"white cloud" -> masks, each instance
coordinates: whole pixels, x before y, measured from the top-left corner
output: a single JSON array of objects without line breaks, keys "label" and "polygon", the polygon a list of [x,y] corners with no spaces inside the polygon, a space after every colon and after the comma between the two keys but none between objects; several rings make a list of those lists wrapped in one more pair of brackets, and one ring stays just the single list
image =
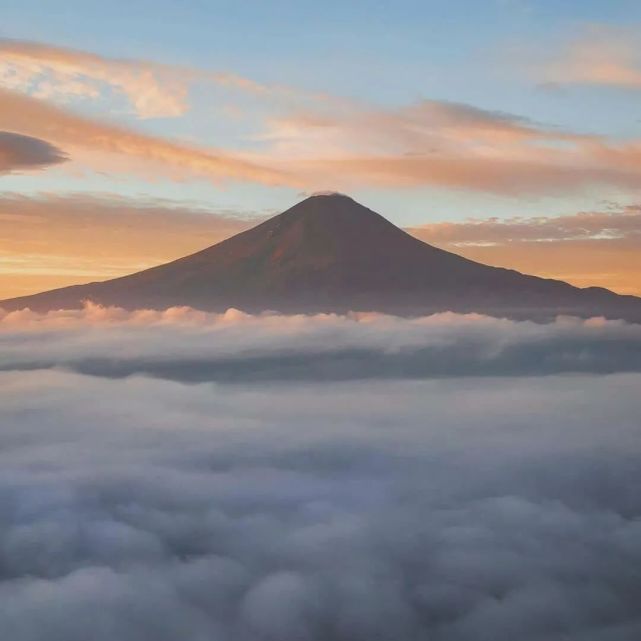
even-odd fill
[{"label": "white cloud", "polygon": [[[5,345],[0,357],[0,370],[40,367],[64,367],[86,373],[118,377],[141,372],[164,378],[188,381],[329,380],[448,377],[452,376],[533,375],[566,372],[594,372],[641,371],[641,325],[599,319],[561,318],[552,323],[517,322],[476,315],[438,314],[421,318],[407,319],[372,313],[359,313],[342,316],[330,314],[284,316],[272,314],[253,316],[231,309],[224,314],[207,313],[187,308],[129,311],[90,304],[84,309],[37,314],[28,310],[7,313],[0,310],[0,335]],[[44,337],[56,339],[45,344]]]}]

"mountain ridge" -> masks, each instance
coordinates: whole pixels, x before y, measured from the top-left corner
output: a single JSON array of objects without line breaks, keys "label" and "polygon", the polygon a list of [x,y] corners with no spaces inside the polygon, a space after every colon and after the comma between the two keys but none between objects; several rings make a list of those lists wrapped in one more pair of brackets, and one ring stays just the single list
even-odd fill
[{"label": "mountain ridge", "polygon": [[81,307],[85,300],[128,308],[165,308],[181,304],[209,311],[223,311],[231,307],[254,313],[268,310],[290,313],[373,311],[411,316],[443,311],[474,312],[521,318],[538,318],[566,314],[641,320],[641,298],[619,295],[602,288],[577,288],[565,282],[522,274],[513,270],[481,264],[425,243],[405,232],[380,215],[342,194],[313,195],[278,215],[217,244],[176,260],[116,279],[61,288],[28,296],[0,301],[0,307],[9,311],[28,307],[35,311]]}]

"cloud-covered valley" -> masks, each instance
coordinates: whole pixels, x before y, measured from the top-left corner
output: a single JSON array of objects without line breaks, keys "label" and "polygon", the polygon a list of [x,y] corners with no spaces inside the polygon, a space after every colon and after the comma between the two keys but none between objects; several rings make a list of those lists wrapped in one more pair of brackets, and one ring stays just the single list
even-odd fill
[{"label": "cloud-covered valley", "polygon": [[[12,641],[118,641],[462,640],[484,639],[630,641],[641,635],[638,606],[641,595],[641,516],[639,450],[639,327],[622,323],[565,319],[545,325],[446,315],[408,321],[384,316],[252,317],[232,311],[219,316],[182,309],[132,312],[88,306],[83,312],[4,314],[0,326],[0,627]],[[121,363],[120,372],[105,371],[105,363]],[[201,373],[186,376],[185,362]],[[165,375],[172,362],[180,375]]]},{"label": "cloud-covered valley", "polygon": [[[641,594],[641,515],[639,451],[639,375],[632,353],[639,360],[640,327],[613,322],[564,320],[542,325],[447,315],[409,321],[382,316],[250,317],[232,311],[221,317],[180,309],[152,313],[90,307],[81,312],[4,314],[0,325],[0,630],[13,641],[214,641],[531,640],[632,641],[641,635],[638,605]],[[198,362],[207,364],[199,383],[184,383],[189,376],[165,376],[148,364]],[[124,364],[117,379],[113,371],[81,373],[90,361]],[[351,374],[348,354],[361,353],[360,378]],[[424,370],[407,373],[412,354]],[[281,364],[290,357],[300,360],[294,371]],[[456,364],[443,378],[446,362]]]}]

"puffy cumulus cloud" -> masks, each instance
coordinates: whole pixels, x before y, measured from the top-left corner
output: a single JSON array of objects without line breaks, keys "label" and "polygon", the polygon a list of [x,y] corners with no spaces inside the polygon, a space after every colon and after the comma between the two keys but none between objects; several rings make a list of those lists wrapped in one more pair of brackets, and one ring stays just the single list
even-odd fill
[{"label": "puffy cumulus cloud", "polygon": [[72,98],[100,98],[110,89],[125,96],[139,117],[143,118],[180,116],[187,111],[190,85],[198,81],[204,81],[255,95],[276,91],[253,81],[230,73],[212,72],[140,60],[114,59],[88,52],[33,42],[4,38],[0,38],[0,83],[7,88],[23,91],[38,98],[64,100]]},{"label": "puffy cumulus cloud", "polygon": [[0,287],[2,298],[27,294],[68,285],[117,277],[181,257],[214,244],[261,221],[265,212],[250,213],[227,210],[208,210],[161,199],[155,200],[130,199],[104,195],[71,194],[57,195],[44,193],[28,196],[6,192],[0,196]]},{"label": "puffy cumulus cloud", "polygon": [[377,379],[416,379],[464,376],[472,377],[545,375],[565,372],[604,373],[641,371],[641,325],[598,319],[561,318],[550,324],[510,321],[476,315],[438,314],[422,318],[408,319],[372,313],[357,313],[345,316],[329,314],[284,316],[272,314],[254,316],[232,309],[223,314],[208,313],[186,308],[129,311],[89,304],[83,309],[40,314],[27,310],[0,313],[0,371],[63,368],[78,372],[116,378],[140,373],[183,382],[322,381]]},{"label": "puffy cumulus cloud", "polygon": [[74,158],[88,167],[108,169],[117,173],[129,171],[142,172],[147,175],[169,175],[176,179],[198,176],[217,181],[227,178],[269,184],[298,184],[295,180],[282,171],[265,167],[225,151],[201,148],[143,133],[121,126],[82,116],[44,101],[16,92],[0,88],[0,108],[5,126],[25,134],[46,139],[75,151]]},{"label": "puffy cumulus cloud", "polygon": [[624,294],[641,295],[641,212],[638,206],[633,205],[602,212],[583,212],[573,215],[550,217],[499,219],[472,219],[460,222],[434,223],[407,230],[420,239],[484,263],[517,269],[524,272],[564,280],[581,287],[599,285]]},{"label": "puffy cumulus cloud", "polygon": [[[638,424],[640,374],[437,380],[218,385],[188,385],[138,376],[115,380],[54,370],[0,372],[0,630],[13,641],[176,641],[350,641],[380,639],[471,641],[482,639],[636,641],[641,633],[637,610],[641,592],[641,514]],[[143,323],[142,312],[134,318],[94,309],[86,312],[103,319],[92,335],[79,330],[77,317],[56,318],[70,330],[66,336],[54,327],[39,336],[39,351],[60,343],[67,350],[75,333],[76,350],[94,352],[101,339],[110,344],[109,327]],[[259,322],[229,314],[224,323],[244,323],[229,349],[262,341]],[[317,334],[314,322],[336,322],[298,319],[301,334]],[[272,337],[292,331],[282,318],[271,329]],[[370,332],[385,333],[376,323],[359,327],[365,343]],[[193,333],[201,321],[176,310]],[[197,343],[206,351],[214,337],[203,333]],[[22,340],[3,333],[3,349]],[[22,315],[23,331],[37,332],[32,323]],[[153,322],[168,325],[168,316],[154,315]],[[334,326],[324,338],[342,338]],[[416,340],[395,331],[400,343]]]},{"label": "puffy cumulus cloud", "polygon": [[67,156],[59,149],[44,140],[8,131],[0,131],[0,173],[5,173],[16,171],[39,169],[67,161]]}]

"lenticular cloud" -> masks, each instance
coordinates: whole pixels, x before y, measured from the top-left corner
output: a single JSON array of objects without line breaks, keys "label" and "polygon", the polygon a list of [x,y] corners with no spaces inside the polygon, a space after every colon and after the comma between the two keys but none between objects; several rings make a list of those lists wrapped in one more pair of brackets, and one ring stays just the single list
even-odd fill
[{"label": "lenticular cloud", "polygon": [[[0,324],[0,631],[11,641],[424,641],[535,640],[636,641],[641,635],[638,605],[641,600],[641,527],[638,352],[640,327],[619,323],[565,319],[545,325],[446,315],[408,321],[384,316],[252,317],[233,312],[218,317],[188,310],[126,312],[91,307],[79,312],[5,314]],[[630,354],[618,367],[612,353]],[[198,376],[188,374],[194,363],[203,365]]]}]

